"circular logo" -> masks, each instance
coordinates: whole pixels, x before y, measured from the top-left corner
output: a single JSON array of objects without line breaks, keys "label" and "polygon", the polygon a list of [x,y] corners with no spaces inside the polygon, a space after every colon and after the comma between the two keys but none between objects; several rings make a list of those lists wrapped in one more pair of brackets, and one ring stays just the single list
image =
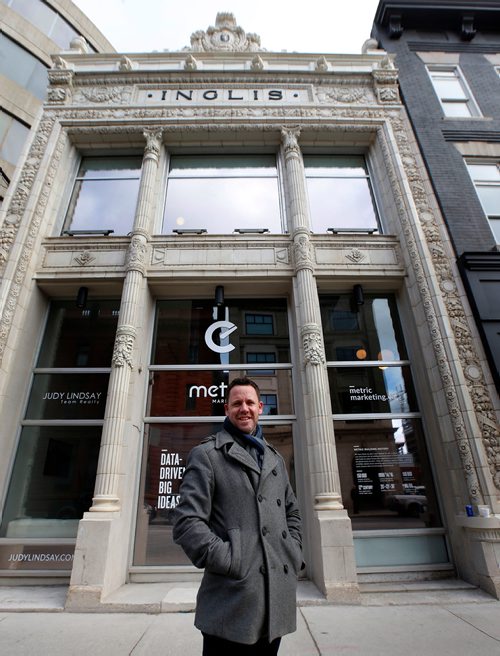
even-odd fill
[{"label": "circular logo", "polygon": [[[205,333],[205,341],[208,347],[213,351],[217,353],[227,353],[234,350],[235,346],[229,343],[223,344],[224,341],[226,341],[230,334],[236,330],[237,326],[228,321],[217,321],[209,326]],[[216,344],[214,340],[214,333],[220,329],[219,340],[219,344]]]}]

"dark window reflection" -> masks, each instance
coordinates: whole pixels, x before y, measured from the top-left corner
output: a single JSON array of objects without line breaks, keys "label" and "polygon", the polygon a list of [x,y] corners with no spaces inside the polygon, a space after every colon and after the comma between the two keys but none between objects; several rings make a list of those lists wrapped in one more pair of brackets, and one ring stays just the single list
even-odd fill
[{"label": "dark window reflection", "polygon": [[7,538],[53,537],[76,537],[77,522],[89,508],[92,502],[102,427],[40,427],[30,426],[23,428],[18,448],[12,476],[7,496],[0,535]]},{"label": "dark window reflection", "polygon": [[334,425],[338,459],[341,476],[341,487],[343,503],[351,518],[354,530],[367,529],[391,529],[437,527],[442,526],[420,421],[416,419],[383,419],[371,421],[336,421]]}]

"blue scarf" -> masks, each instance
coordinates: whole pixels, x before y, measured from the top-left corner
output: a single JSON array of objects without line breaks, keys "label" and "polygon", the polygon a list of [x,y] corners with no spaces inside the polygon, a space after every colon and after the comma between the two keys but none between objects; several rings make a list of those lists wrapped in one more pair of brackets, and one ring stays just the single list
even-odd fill
[{"label": "blue scarf", "polygon": [[263,457],[265,449],[265,445],[263,435],[262,428],[257,424],[254,434],[248,434],[241,431],[226,417],[224,421],[223,428],[234,437],[239,438],[245,443],[257,450],[257,461],[260,467],[262,467]]}]

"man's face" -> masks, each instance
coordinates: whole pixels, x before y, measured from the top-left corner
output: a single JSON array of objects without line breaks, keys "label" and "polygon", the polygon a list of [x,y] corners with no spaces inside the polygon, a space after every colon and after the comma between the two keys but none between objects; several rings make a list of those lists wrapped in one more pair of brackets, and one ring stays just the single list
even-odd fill
[{"label": "man's face", "polygon": [[225,413],[234,426],[243,432],[249,434],[253,432],[258,422],[258,418],[263,410],[263,403],[259,401],[256,390],[252,386],[244,385],[237,385],[231,389],[228,401],[225,405]]}]

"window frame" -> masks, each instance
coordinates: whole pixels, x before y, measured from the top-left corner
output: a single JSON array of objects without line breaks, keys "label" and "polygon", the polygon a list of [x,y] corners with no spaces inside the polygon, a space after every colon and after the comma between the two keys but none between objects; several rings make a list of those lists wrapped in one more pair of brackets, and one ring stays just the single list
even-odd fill
[{"label": "window frame", "polygon": [[[434,92],[440,103],[444,117],[449,119],[476,118],[482,116],[480,109],[462,72],[458,65],[453,65],[427,64],[426,69]],[[439,91],[438,86],[439,78],[439,74],[448,74],[447,79],[454,79],[459,84],[464,95],[463,99],[448,97]],[[447,108],[453,106],[457,106],[461,105],[466,108],[468,113],[463,115],[452,114],[447,112]],[[453,74],[453,78],[448,75]]]},{"label": "window frame", "polygon": [[[479,188],[487,188],[492,189],[497,188],[500,196],[500,160],[472,158],[467,158],[465,161],[466,168],[472,183],[488,224],[496,243],[500,245],[500,201],[497,213],[488,213],[487,209],[479,192]],[[475,166],[488,166],[496,169],[497,175],[497,182],[493,179],[487,179],[475,178],[471,169]],[[493,222],[497,223],[496,230],[493,226]]]}]

